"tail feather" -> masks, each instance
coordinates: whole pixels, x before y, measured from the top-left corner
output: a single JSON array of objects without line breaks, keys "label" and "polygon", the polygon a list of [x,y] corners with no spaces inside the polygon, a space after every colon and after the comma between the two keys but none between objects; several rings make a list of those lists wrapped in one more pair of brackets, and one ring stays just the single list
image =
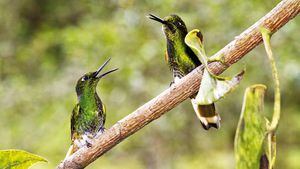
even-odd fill
[{"label": "tail feather", "polygon": [[77,144],[75,143],[77,142],[72,142],[72,143],[65,157],[66,158],[70,156],[76,152],[79,148]]},{"label": "tail feather", "polygon": [[220,121],[221,119],[219,115],[215,110],[215,106],[214,104],[208,105],[199,105],[195,103],[194,104],[193,98],[191,101],[195,112],[201,123],[204,129],[207,130],[212,127],[216,128],[216,129],[220,128]]},{"label": "tail feather", "polygon": [[[67,153],[65,158],[69,157],[70,156],[74,153],[79,149],[85,146],[90,147],[92,146],[92,137],[93,139],[96,135],[97,137],[97,132],[96,134],[92,134],[88,132],[84,133],[86,134],[78,135],[77,138],[72,139],[72,143]],[[103,126],[101,129],[100,127],[98,134],[102,134],[104,131],[105,130]]]},{"label": "tail feather", "polygon": [[76,151],[74,145],[72,144],[69,149],[65,157],[66,158],[70,156]]}]

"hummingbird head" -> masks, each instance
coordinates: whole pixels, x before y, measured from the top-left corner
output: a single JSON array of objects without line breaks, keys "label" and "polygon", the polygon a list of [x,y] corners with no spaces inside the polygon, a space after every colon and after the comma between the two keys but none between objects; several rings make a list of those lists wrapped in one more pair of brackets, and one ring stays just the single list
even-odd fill
[{"label": "hummingbird head", "polygon": [[172,15],[167,16],[162,19],[159,17],[152,14],[149,14],[149,18],[158,22],[163,23],[162,28],[165,34],[165,35],[169,40],[174,41],[179,39],[180,40],[184,40],[185,37],[187,33],[187,29],[185,24],[181,18],[177,15],[172,14]]},{"label": "hummingbird head", "polygon": [[95,93],[96,91],[96,87],[100,79],[105,76],[119,69],[117,68],[113,69],[106,72],[102,74],[99,73],[103,70],[103,69],[108,63],[110,60],[110,58],[94,72],[90,72],[85,74],[81,77],[79,79],[77,82],[76,86],[76,90],[77,96],[80,96],[85,93]]}]

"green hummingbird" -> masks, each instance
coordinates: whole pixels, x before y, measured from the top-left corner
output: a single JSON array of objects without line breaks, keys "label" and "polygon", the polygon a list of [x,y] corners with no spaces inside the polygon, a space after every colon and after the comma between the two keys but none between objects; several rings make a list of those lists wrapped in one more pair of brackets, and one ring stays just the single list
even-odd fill
[{"label": "green hummingbird", "polygon": [[[183,20],[177,15],[169,15],[162,19],[154,15],[149,14],[149,18],[158,22],[162,23],[162,29],[166,37],[167,45],[167,50],[165,55],[165,59],[169,67],[173,74],[173,81],[171,84],[176,82],[184,76],[191,72],[192,70],[201,65],[201,62],[191,49],[185,44],[184,39],[188,32],[185,24]],[[216,111],[214,104],[208,105],[198,105],[193,102],[194,97],[195,99],[196,94],[190,98],[195,112],[201,123],[204,129],[208,130],[210,127],[219,128],[220,126],[220,117]],[[203,37],[200,31],[197,36],[203,41]]]},{"label": "green hummingbird", "polygon": [[110,60],[109,58],[105,63],[98,68],[95,72],[90,72],[83,75],[77,82],[76,87],[76,91],[78,102],[75,106],[72,112],[71,119],[71,137],[72,143],[70,148],[66,156],[68,157],[80,148],[84,146],[91,147],[91,139],[95,137],[98,133],[102,133],[104,131],[104,127],[106,116],[106,111],[105,107],[97,93],[96,89],[97,85],[101,78],[119,69],[116,68],[101,74],[100,73]]}]

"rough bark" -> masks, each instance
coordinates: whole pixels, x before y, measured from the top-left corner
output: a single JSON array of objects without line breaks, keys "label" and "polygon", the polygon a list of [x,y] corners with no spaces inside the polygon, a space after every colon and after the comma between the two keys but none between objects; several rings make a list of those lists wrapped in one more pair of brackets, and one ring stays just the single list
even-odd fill
[{"label": "rough bark", "polygon": [[[58,169],[74,168],[75,169],[84,168],[123,140],[136,132],[154,120],[158,118],[195,93],[196,93],[199,87],[202,74],[203,66],[199,66],[179,82],[173,85],[168,89],[163,92],[115,124],[103,134],[99,138],[95,138],[93,146],[89,148],[83,147],[71,156],[65,159],[59,164]],[[238,61],[246,54],[262,42],[262,37],[259,28],[264,27],[268,29],[273,33],[274,33],[283,26],[290,20],[297,16],[300,10],[300,0],[284,0],[262,18],[238,36],[231,42],[212,57],[221,55],[225,57],[226,66],[216,62],[209,64],[210,69],[216,74],[220,74],[230,66]]]}]

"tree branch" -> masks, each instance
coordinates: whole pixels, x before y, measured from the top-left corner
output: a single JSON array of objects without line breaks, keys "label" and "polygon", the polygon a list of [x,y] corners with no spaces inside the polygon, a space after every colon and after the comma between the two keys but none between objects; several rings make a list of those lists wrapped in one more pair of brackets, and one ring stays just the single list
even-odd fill
[{"label": "tree branch", "polygon": [[[62,169],[71,168],[75,169],[84,168],[123,140],[136,132],[154,120],[158,118],[197,92],[199,88],[200,82],[202,75],[203,66],[200,66],[194,70],[177,83],[176,83],[166,90],[115,124],[98,138],[94,139],[93,146],[89,148],[83,147],[71,156],[65,159],[60,164],[57,168]],[[290,20],[297,16],[300,10],[300,0],[284,0],[266,15],[238,36],[231,42],[213,56],[214,57],[220,56],[220,55],[225,57],[226,66],[216,62],[209,64],[209,67],[213,73],[220,74],[230,66],[238,61],[246,54],[262,42],[262,37],[259,28],[264,27],[270,30],[272,34],[274,33]]]}]

